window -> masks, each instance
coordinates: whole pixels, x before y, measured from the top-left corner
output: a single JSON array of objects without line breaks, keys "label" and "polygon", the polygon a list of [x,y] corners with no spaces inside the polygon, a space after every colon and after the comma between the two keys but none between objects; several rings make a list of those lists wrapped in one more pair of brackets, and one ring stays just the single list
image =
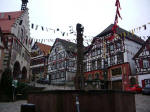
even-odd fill
[{"label": "window", "polygon": [[55,52],[58,52],[59,50],[59,48],[57,46],[55,49]]},{"label": "window", "polygon": [[117,63],[123,63],[124,59],[123,61],[123,53],[119,53],[117,56]]},{"label": "window", "polygon": [[93,49],[92,54],[92,56],[95,56],[95,53]]},{"label": "window", "polygon": [[102,66],[101,62],[102,63],[101,59],[98,59],[97,62],[97,68],[99,69],[103,68],[100,66]]},{"label": "window", "polygon": [[92,80],[92,74],[89,74],[88,76],[88,80]]},{"label": "window", "polygon": [[65,75],[65,72],[63,70],[61,73],[61,77],[62,79]]},{"label": "window", "polygon": [[110,50],[110,45],[107,45],[106,51],[109,52]]},{"label": "window", "polygon": [[104,61],[104,67],[108,67],[108,58],[105,58]]},{"label": "window", "polygon": [[96,65],[95,62],[97,61],[93,60],[92,63],[92,68],[91,66],[92,70],[95,70],[96,69]]},{"label": "window", "polygon": [[114,49],[114,45],[112,43],[110,46],[110,51],[113,51]]},{"label": "window", "polygon": [[53,58],[49,57],[49,61],[52,61],[52,59]]},{"label": "window", "polygon": [[95,79],[99,79],[99,75],[100,75],[98,71],[96,74],[95,72]]},{"label": "window", "polygon": [[65,66],[65,61],[62,62],[63,66],[64,68]]},{"label": "window", "polygon": [[115,56],[111,56],[110,59],[110,65],[114,65],[115,63]]},{"label": "window", "polygon": [[150,66],[149,65],[149,61],[146,59],[144,59],[143,62],[143,68],[149,68]]},{"label": "window", "polygon": [[57,69],[59,69],[60,65],[61,64],[57,62]]},{"label": "window", "polygon": [[65,56],[65,52],[62,52],[61,54],[63,59]]},{"label": "window", "polygon": [[74,61],[70,61],[69,64],[70,67],[73,67],[74,65]]},{"label": "window", "polygon": [[121,41],[117,41],[119,42],[116,42],[116,48],[119,49],[121,48]]},{"label": "window", "polygon": [[55,72],[52,76],[52,80],[53,79],[57,78],[55,76]]},{"label": "window", "polygon": [[57,72],[56,75],[56,79],[59,78],[59,72]]},{"label": "window", "polygon": [[139,69],[139,64],[138,60],[136,60],[136,64]]},{"label": "window", "polygon": [[111,69],[112,73],[112,76],[121,75],[122,74],[122,70],[120,66],[119,68]]},{"label": "window", "polygon": [[101,48],[97,49],[97,54],[100,55],[101,53]]}]

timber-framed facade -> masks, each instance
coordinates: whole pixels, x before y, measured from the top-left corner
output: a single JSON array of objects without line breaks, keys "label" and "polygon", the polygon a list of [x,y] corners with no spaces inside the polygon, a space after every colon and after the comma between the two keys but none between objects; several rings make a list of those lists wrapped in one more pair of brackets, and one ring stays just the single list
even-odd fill
[{"label": "timber-framed facade", "polygon": [[[119,27],[118,29],[117,27],[117,32],[114,39],[110,41],[109,39],[112,34],[112,29],[113,25],[110,25],[102,32],[94,38],[92,43],[86,53],[85,56],[84,64],[85,68],[85,79],[88,81],[86,82],[94,80],[96,81],[92,84],[98,88],[104,88],[106,87],[103,87],[107,85],[106,89],[120,89],[125,90],[125,89],[129,84],[130,83],[129,76],[130,76],[136,73],[136,70],[134,66],[135,64],[133,60],[132,59],[133,57],[139,49],[144,42],[144,41],[135,35],[133,35],[125,30]],[[126,35],[125,36],[121,36],[122,33],[126,33]],[[131,53],[132,51],[132,55]]]}]

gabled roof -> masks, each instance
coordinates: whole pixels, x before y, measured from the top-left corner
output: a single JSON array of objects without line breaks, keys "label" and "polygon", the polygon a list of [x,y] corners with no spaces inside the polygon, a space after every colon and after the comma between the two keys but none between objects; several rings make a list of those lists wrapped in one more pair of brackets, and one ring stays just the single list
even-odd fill
[{"label": "gabled roof", "polygon": [[[76,44],[72,42],[67,41],[63,39],[57,38],[54,43],[54,46],[56,42],[60,42],[64,48],[67,52],[71,52],[75,53],[77,51],[76,46]],[[53,48],[53,47],[52,46],[52,48]],[[52,49],[51,48],[51,50],[52,50]]]},{"label": "gabled roof", "polygon": [[48,55],[50,51],[51,47],[51,46],[37,42],[37,45],[39,48],[44,54],[44,55]]},{"label": "gabled roof", "polygon": [[[140,44],[143,44],[145,41],[140,38],[136,35],[129,32],[119,27],[116,29],[116,33],[120,35],[120,34],[125,32],[126,34],[126,38],[128,38],[128,39]],[[112,25],[109,25],[106,29],[96,36],[97,37],[95,38],[104,36],[110,33],[112,33],[112,28],[114,24],[110,24]]]},{"label": "gabled roof", "polygon": [[[0,26],[2,30],[3,33],[10,33],[11,32],[11,28],[14,23],[15,23],[16,19],[20,17],[23,13],[25,11],[17,11],[13,12],[0,12]],[[10,16],[10,21],[9,19]]]},{"label": "gabled roof", "polygon": [[150,35],[146,41],[139,50],[135,55],[133,58],[133,59],[137,58],[146,46],[148,46],[150,50]]},{"label": "gabled roof", "polygon": [[51,46],[37,42],[35,42],[34,46],[31,48],[33,49],[36,44],[40,50],[41,51],[43,52],[45,56],[48,55],[51,49]]}]

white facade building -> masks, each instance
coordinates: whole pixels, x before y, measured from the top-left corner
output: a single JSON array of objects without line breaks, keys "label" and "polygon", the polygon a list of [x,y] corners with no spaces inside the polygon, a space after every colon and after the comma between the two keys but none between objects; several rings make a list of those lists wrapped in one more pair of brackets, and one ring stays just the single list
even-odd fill
[{"label": "white facade building", "polygon": [[75,44],[71,42],[69,42],[65,40],[57,38],[51,49],[51,50],[48,61],[48,71],[49,77],[51,81],[52,84],[56,84],[63,83],[71,81],[73,81],[74,75],[75,77],[76,69],[76,55],[75,57],[76,49],[76,44]]}]

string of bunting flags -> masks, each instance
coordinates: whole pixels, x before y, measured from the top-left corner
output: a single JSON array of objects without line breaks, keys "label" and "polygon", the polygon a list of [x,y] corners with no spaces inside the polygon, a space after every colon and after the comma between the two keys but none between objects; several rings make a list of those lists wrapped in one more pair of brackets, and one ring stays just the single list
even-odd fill
[{"label": "string of bunting flags", "polygon": [[65,36],[65,33],[68,37],[68,34],[72,34],[75,32],[73,32],[73,28],[74,27],[70,26],[69,25],[70,31],[69,33],[67,31],[67,33],[63,31],[59,31],[61,30],[58,28],[55,29],[46,27],[45,26],[41,26],[33,23],[31,23],[31,28],[35,30],[38,30],[39,27],[42,31],[48,31],[46,32],[52,31],[53,33],[60,32],[61,32],[62,36]]},{"label": "string of bunting flags", "polygon": [[[33,42],[37,42],[44,43],[47,41],[48,42],[55,42],[56,39],[38,39],[32,38]],[[92,39],[84,39],[84,42],[89,45],[89,42],[92,42]],[[70,42],[75,42],[76,43],[77,42],[76,39],[63,39]],[[31,44],[32,44],[32,43],[31,42]]]},{"label": "string of bunting flags", "polygon": [[[126,36],[131,36],[131,34],[134,35],[135,30],[131,30],[128,32],[123,32],[119,34],[118,35],[123,38],[128,37]],[[41,43],[46,41],[49,42],[53,42],[56,40],[54,39],[36,39],[32,38],[31,40],[33,40],[29,42],[32,43],[32,41],[36,42],[37,41],[41,42]],[[143,26],[144,30],[147,30],[148,29],[147,25],[150,24],[150,21],[148,24],[142,25],[141,27],[137,27],[139,28],[138,31],[143,29],[142,28]],[[85,39],[86,44],[89,45],[88,41],[89,42],[92,42],[92,38],[90,39]],[[75,42],[76,42],[76,39],[65,39],[66,41]],[[146,39],[150,36],[138,36],[143,39]],[[70,33],[75,33],[72,29],[72,32],[70,29]],[[55,30],[60,31],[58,29]],[[88,37],[88,36],[86,36],[84,37]],[[134,37],[135,36],[132,37],[133,39]],[[89,38],[90,37],[92,36],[89,36]],[[43,28],[44,28],[44,27],[43,26]],[[137,29],[137,28],[136,27],[136,29]],[[54,29],[53,28],[53,30],[54,30]],[[137,37],[135,37],[135,38],[136,38]],[[108,40],[109,40],[109,39],[108,38]]]},{"label": "string of bunting flags", "polygon": [[150,22],[148,22],[148,23],[143,25],[136,28],[134,28],[131,30],[128,31],[133,33],[136,32],[143,30],[141,29],[144,28],[144,30],[147,30],[147,25],[150,25]]},{"label": "string of bunting flags", "polygon": [[[63,35],[61,36],[69,36],[71,34],[75,36],[77,35],[76,31],[73,30],[73,26],[69,26],[69,32],[66,32],[59,29],[61,28],[50,28],[43,26],[32,23],[31,24],[31,29],[38,30],[39,27],[41,30],[42,31],[48,31],[46,32],[52,31],[54,33],[59,32]],[[91,36],[83,35],[84,38],[91,37],[93,36]]]}]

